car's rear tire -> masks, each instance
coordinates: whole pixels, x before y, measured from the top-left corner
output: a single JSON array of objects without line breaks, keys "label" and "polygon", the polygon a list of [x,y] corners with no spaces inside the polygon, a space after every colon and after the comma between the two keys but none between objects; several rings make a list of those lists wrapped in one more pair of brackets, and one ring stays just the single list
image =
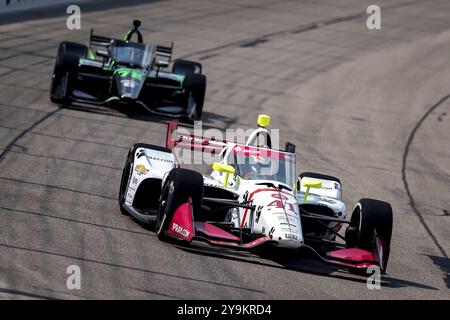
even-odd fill
[{"label": "car's rear tire", "polygon": [[345,233],[346,247],[349,248],[355,247],[372,252],[375,250],[374,233],[378,236],[381,241],[383,249],[383,271],[386,271],[387,263],[389,258],[393,224],[393,217],[392,208],[390,204],[386,202],[378,200],[363,198],[356,204],[351,217],[351,223]]},{"label": "car's rear tire", "polygon": [[202,74],[202,66],[200,63],[192,61],[180,59],[178,59],[174,61],[174,62],[172,70],[173,73],[185,75],[192,74]]},{"label": "car's rear tire", "polygon": [[52,102],[63,105],[69,103],[69,97],[74,76],[78,67],[80,57],[81,58],[85,58],[88,53],[88,48],[84,45],[71,42],[61,42],[59,46],[52,78],[50,92],[50,98]]},{"label": "car's rear tire", "polygon": [[203,176],[199,173],[192,170],[181,168],[174,168],[168,174],[161,192],[160,205],[156,222],[156,234],[161,241],[166,239],[165,233],[168,229],[173,215],[178,206],[186,202],[190,198],[192,202],[193,213],[200,212],[203,195]]},{"label": "car's rear tire", "polygon": [[191,102],[195,102],[195,107],[192,114],[190,117],[194,120],[200,120],[202,115],[203,107],[205,98],[206,88],[206,76],[199,74],[191,74],[186,76],[184,81],[185,95],[185,107],[188,112],[189,110]]}]

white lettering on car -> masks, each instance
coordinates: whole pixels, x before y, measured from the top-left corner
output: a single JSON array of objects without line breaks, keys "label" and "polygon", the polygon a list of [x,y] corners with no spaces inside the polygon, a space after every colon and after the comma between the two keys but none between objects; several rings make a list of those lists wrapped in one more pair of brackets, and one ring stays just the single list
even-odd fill
[{"label": "white lettering on car", "polygon": [[172,231],[173,231],[178,234],[185,238],[189,238],[190,232],[190,231],[175,223],[173,223],[172,226]]}]

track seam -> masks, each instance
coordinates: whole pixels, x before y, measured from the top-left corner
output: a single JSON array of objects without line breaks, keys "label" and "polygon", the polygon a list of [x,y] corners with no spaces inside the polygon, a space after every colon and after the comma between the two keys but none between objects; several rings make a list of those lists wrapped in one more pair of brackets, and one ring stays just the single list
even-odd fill
[{"label": "track seam", "polygon": [[60,108],[59,108],[49,112],[35,122],[29,127],[25,129],[19,134],[6,146],[4,150],[0,155],[0,162],[2,161],[12,148],[18,140],[19,140],[25,135],[32,130],[55,114],[61,110]]},{"label": "track seam", "polygon": [[[181,56],[180,59],[184,59],[201,54],[207,54],[236,46],[254,46],[269,41],[273,37],[289,34],[297,34],[319,29],[325,26],[328,26],[361,18],[366,17],[367,13],[364,11],[361,13],[356,13],[343,16],[318,21],[285,29],[248,38],[230,42],[219,46],[201,50]],[[428,0],[414,0],[389,6],[383,6],[383,10],[395,9],[400,7],[407,6],[414,4],[426,2]]]},{"label": "track seam", "polygon": [[71,192],[85,195],[97,197],[105,199],[112,200],[116,201],[118,199],[116,197],[112,197],[110,196],[92,193],[75,189],[72,189],[64,187],[59,186],[40,183],[28,181],[5,177],[0,177],[0,180],[26,184],[37,186],[45,188],[55,189],[63,191]]},{"label": "track seam", "polygon": [[0,210],[4,210],[6,211],[32,215],[43,217],[51,219],[62,220],[60,221],[75,223],[92,226],[93,227],[98,227],[103,229],[107,229],[124,232],[152,237],[156,237],[153,234],[127,229],[112,226],[91,222],[62,217],[38,212],[16,209],[0,206]]},{"label": "track seam", "polygon": [[410,191],[406,175],[406,164],[410,149],[412,143],[414,139],[416,133],[422,124],[432,112],[440,106],[446,101],[450,98],[450,93],[442,98],[436,103],[427,110],[416,124],[413,129],[410,133],[404,150],[402,162],[402,169],[401,171],[403,184],[409,199],[409,204],[410,206],[418,217],[420,222],[436,246],[444,257],[447,258],[449,257],[433,233],[423,217],[423,215],[417,207],[414,197]]},{"label": "track seam", "polygon": [[122,171],[124,169],[122,168],[116,167],[99,164],[85,161],[78,160],[59,157],[42,155],[41,154],[37,154],[25,152],[20,151],[10,150],[10,152],[22,155],[30,156],[31,157],[35,157],[52,160],[61,161],[71,162],[84,165],[89,165],[118,171]]},{"label": "track seam", "polygon": [[170,278],[179,279],[187,281],[191,281],[200,283],[204,283],[227,288],[242,290],[257,293],[266,293],[261,290],[237,286],[238,285],[231,285],[224,283],[207,280],[200,279],[163,272],[145,269],[140,267],[134,267],[107,262],[103,261],[99,261],[82,257],[74,256],[66,254],[60,253],[41,250],[40,249],[30,248],[13,245],[6,243],[0,243],[0,246],[7,248],[26,251],[44,254],[66,258],[97,264],[105,266],[108,266],[120,269],[125,269],[139,272],[148,273],[165,277]]}]

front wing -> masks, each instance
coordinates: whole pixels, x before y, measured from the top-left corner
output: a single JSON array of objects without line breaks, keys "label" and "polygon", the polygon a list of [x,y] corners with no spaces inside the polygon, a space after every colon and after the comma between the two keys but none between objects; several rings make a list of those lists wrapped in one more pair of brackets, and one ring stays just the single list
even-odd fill
[{"label": "front wing", "polygon": [[[263,236],[246,242],[242,239],[215,225],[207,222],[195,222],[193,218],[192,208],[188,202],[179,206],[175,212],[169,225],[166,235],[174,239],[190,243],[194,239],[204,241],[212,245],[236,249],[249,250],[268,244],[276,245],[278,242],[267,236]],[[303,245],[307,248],[311,250],[325,263],[358,271],[364,271],[373,265],[383,270],[382,256],[377,252],[371,252],[357,248],[341,249],[331,251],[326,253],[326,256],[321,255],[313,248],[307,245]]]}]

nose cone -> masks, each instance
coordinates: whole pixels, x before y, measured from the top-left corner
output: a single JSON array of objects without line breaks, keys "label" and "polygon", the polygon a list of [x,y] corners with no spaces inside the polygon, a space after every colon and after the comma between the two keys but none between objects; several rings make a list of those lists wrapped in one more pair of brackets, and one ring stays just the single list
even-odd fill
[{"label": "nose cone", "polygon": [[296,249],[302,246],[304,241],[302,231],[299,211],[298,202],[293,192],[274,188],[270,186],[264,187],[259,183],[252,185],[250,184],[246,186],[248,193],[248,197],[242,196],[242,200],[251,201],[255,207],[254,213],[249,215],[245,215],[245,211],[241,211],[244,213],[243,220],[240,224],[249,226],[254,234],[261,234],[270,237],[278,246],[287,248]]},{"label": "nose cone", "polygon": [[275,229],[272,235],[272,239],[277,242],[277,246],[285,248],[296,249],[300,248],[304,242],[299,219],[298,222],[288,224],[282,220],[282,216],[284,212],[278,216],[279,222],[279,227]]},{"label": "nose cone", "polygon": [[137,100],[143,85],[143,80],[133,76],[129,75],[126,76],[118,75],[116,77],[116,83],[118,94],[122,99],[127,100]]}]

